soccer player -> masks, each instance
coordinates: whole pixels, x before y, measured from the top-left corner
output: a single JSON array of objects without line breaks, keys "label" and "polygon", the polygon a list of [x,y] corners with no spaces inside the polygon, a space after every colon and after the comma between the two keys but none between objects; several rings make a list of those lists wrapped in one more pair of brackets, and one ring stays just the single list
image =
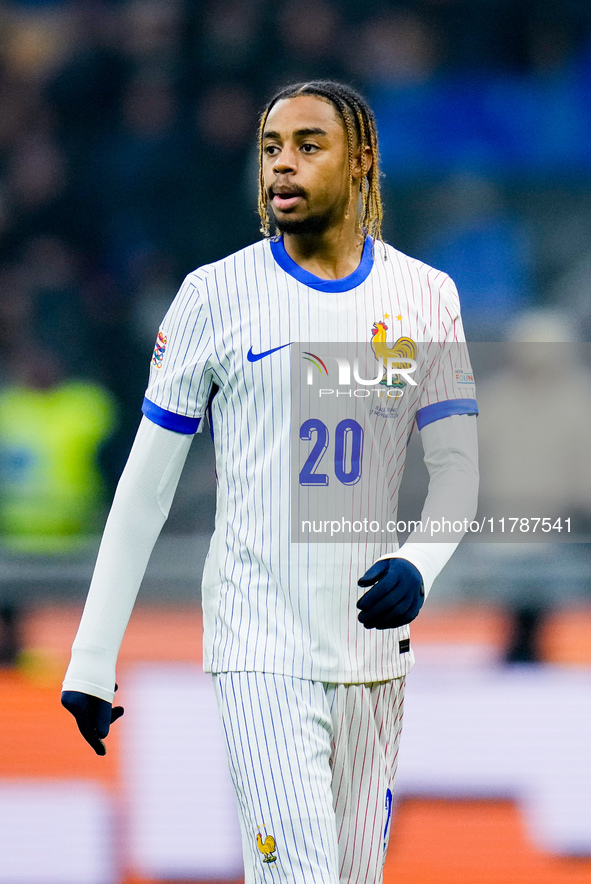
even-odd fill
[{"label": "soccer player", "polygon": [[[63,688],[62,701],[97,754],[106,752],[103,741],[122,708],[113,708],[116,657],[152,548],[167,515],[192,437],[204,419],[209,419],[215,444],[218,484],[215,528],[203,574],[204,669],[212,672],[239,810],[247,882],[277,881],[328,884],[381,881],[388,838],[406,675],[413,663],[408,626],[458,541],[428,543],[417,528],[399,550],[393,540],[365,536],[346,543],[291,542],[292,473],[303,486],[349,487],[368,501],[386,492],[394,519],[407,439],[415,421],[420,431],[431,482],[421,518],[471,519],[475,509],[477,482],[475,404],[469,366],[458,367],[444,347],[463,345],[457,290],[448,276],[404,255],[382,242],[378,142],[374,116],[362,97],[342,84],[322,81],[285,87],[271,100],[261,117],[259,135],[259,204],[264,240],[188,275],[159,329],[139,431],[115,496]],[[355,417],[336,427],[324,425],[329,411],[316,414],[312,433],[300,426],[301,451],[292,447],[292,351],[298,342],[307,342],[310,359],[314,342],[361,342],[375,347],[376,358],[398,342],[423,380],[392,400],[375,409],[355,398]],[[340,443],[334,474],[325,467]]]}]

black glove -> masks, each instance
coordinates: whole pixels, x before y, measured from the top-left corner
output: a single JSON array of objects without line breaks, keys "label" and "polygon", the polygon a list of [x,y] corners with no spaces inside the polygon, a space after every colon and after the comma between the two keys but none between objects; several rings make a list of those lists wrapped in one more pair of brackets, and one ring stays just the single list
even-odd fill
[{"label": "black glove", "polygon": [[109,733],[110,725],[124,714],[124,710],[121,706],[113,708],[111,703],[100,698],[77,691],[63,691],[61,695],[61,703],[75,718],[81,734],[94,750],[97,755],[104,756],[107,750],[103,741]]},{"label": "black glove", "polygon": [[424,602],[424,588],[421,574],[413,564],[402,558],[389,558],[375,562],[357,582],[360,587],[372,587],[356,602],[360,612],[357,619],[367,628],[387,629],[406,625],[416,618]]}]

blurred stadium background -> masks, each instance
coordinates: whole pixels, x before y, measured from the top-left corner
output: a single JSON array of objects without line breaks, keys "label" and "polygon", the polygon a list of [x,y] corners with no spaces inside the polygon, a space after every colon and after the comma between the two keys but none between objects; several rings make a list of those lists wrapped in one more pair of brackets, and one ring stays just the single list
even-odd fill
[{"label": "blurred stadium background", "polygon": [[[137,426],[155,332],[184,274],[257,239],[255,128],[256,115],[277,85],[324,76],[344,79],[364,91],[377,113],[382,147],[387,239],[397,247],[450,273],[459,286],[469,341],[561,341],[589,341],[591,323],[591,4],[581,0],[407,0],[400,2],[333,0],[129,0],[0,2],[0,877],[0,884],[149,884],[156,881],[241,880],[236,828],[206,683],[200,678],[198,579],[213,521],[215,482],[209,434],[197,435],[168,524],[158,545],[122,650],[119,673],[121,701],[129,713],[113,730],[106,759],[94,757],[59,704],[59,688],[83,603],[104,515]],[[412,633],[419,663],[409,681],[408,711],[386,884],[577,884],[591,881],[591,659],[589,354],[584,345],[573,359],[583,399],[581,410],[560,412],[561,394],[572,378],[555,370],[544,378],[545,410],[531,415],[552,482],[538,500],[575,519],[578,543],[516,545],[464,544],[436,586]],[[422,492],[419,450],[412,449],[403,505],[411,516]],[[478,378],[492,415],[501,378],[485,363]],[[494,506],[497,472],[482,505]],[[194,715],[178,697],[194,696]]]}]

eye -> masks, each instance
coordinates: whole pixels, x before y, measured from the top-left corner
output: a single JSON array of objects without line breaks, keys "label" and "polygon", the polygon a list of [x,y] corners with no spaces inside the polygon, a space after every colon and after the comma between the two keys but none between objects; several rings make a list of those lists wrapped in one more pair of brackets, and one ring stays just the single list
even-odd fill
[{"label": "eye", "polygon": [[310,143],[305,143],[301,145],[301,150],[305,153],[312,153],[316,152],[319,148],[317,145]]},{"label": "eye", "polygon": [[269,156],[274,156],[279,152],[279,148],[277,145],[269,144],[264,147],[264,153]]}]

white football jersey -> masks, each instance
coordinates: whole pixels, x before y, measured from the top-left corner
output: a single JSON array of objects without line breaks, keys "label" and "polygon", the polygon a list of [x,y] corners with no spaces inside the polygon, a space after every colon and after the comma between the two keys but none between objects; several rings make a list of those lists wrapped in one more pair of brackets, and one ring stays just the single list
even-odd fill
[{"label": "white football jersey", "polygon": [[[263,241],[188,275],[170,308],[158,333],[143,410],[148,419],[175,432],[194,433],[208,413],[215,446],[218,487],[215,528],[203,574],[204,666],[207,671],[264,671],[328,682],[374,682],[406,674],[413,662],[408,629],[367,630],[357,621],[358,579],[379,556],[397,549],[393,532],[347,534],[347,542],[315,532],[306,543],[292,528],[292,517],[314,501],[311,515],[321,513],[323,488],[339,502],[356,501],[349,515],[376,501],[394,519],[407,442],[414,422],[421,426],[451,414],[477,414],[470,366],[460,346],[464,340],[456,288],[447,275],[367,237],[359,266],[348,278],[324,281],[303,269],[289,257],[280,239]],[[339,344],[363,343],[374,362],[373,383],[344,386],[344,361],[333,358]],[[404,354],[416,373],[380,377],[379,362],[382,352]],[[370,380],[367,367],[354,366],[353,376]],[[348,411],[337,414],[336,403],[347,403]],[[441,345],[456,345],[454,353]]]}]

